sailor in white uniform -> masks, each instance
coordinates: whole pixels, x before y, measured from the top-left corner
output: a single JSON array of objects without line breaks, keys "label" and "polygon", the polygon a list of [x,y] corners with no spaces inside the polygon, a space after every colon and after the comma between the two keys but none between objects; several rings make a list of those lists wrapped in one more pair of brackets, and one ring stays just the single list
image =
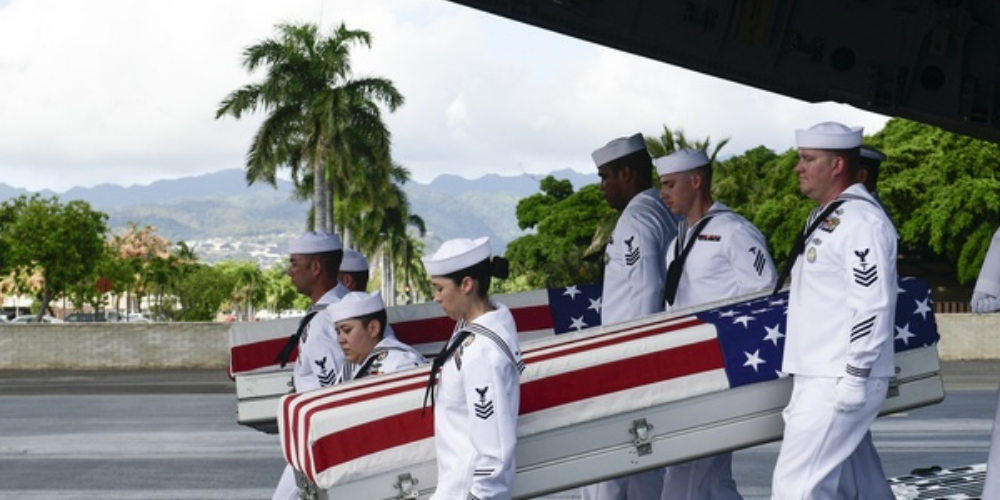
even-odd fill
[{"label": "sailor in white uniform", "polygon": [[603,325],[630,320],[662,311],[662,294],[666,270],[664,257],[667,246],[676,234],[677,217],[672,214],[663,203],[656,188],[652,187],[652,162],[641,133],[625,138],[616,139],[591,154],[601,179],[601,187],[606,200],[612,208],[621,212],[617,223],[606,248],[601,317]]},{"label": "sailor in white uniform", "polygon": [[516,474],[515,459],[516,431],[520,400],[520,376],[523,366],[514,317],[505,305],[489,300],[488,291],[492,277],[505,278],[509,273],[506,259],[491,256],[489,241],[486,237],[475,239],[457,239],[446,241],[436,253],[422,259],[433,286],[435,299],[449,317],[458,321],[454,333],[433,363],[428,388],[434,415],[435,442],[439,483],[431,500],[483,499],[511,499]]},{"label": "sailor in white uniform", "polygon": [[[353,369],[347,361],[338,343],[334,324],[329,318],[326,308],[349,292],[336,278],[343,255],[341,240],[338,236],[319,232],[309,232],[288,242],[290,256],[288,272],[297,291],[311,298],[313,302],[306,315],[300,322],[299,329],[289,341],[298,347],[298,355],[293,370],[293,383],[295,392],[304,392],[336,384],[350,378]],[[287,465],[273,496],[273,500],[298,499],[299,493],[293,468]]]},{"label": "sailor in white uniform", "polygon": [[338,274],[338,281],[348,290],[352,292],[363,292],[367,290],[370,274],[369,262],[364,255],[352,249],[344,249],[344,256]]},{"label": "sailor in white uniform", "polygon": [[[859,476],[881,472],[854,466],[854,486],[841,484],[844,463],[861,456],[878,458],[870,439],[870,428],[885,400],[889,378],[894,374],[893,329],[897,287],[896,256],[898,235],[885,213],[863,185],[855,183],[863,130],[829,122],[796,132],[800,158],[796,167],[801,192],[818,204],[791,258],[795,258],[792,275],[785,347],[782,370],[793,375],[793,393],[783,415],[785,422],[784,437],[773,477],[772,496],[774,500],[841,499],[848,490],[861,499],[894,499],[886,479]],[[858,488],[858,484],[876,486],[873,490]]]},{"label": "sailor in white uniform", "polygon": [[[1000,228],[993,236],[977,280],[972,297],[971,304],[972,311],[977,314],[986,314],[1000,311]],[[983,499],[991,499],[1000,498],[1000,391],[998,391],[998,400],[993,427],[990,450],[988,457],[986,480],[982,495]]]},{"label": "sailor in white uniform", "polygon": [[[591,154],[602,182],[601,187],[606,200],[612,208],[621,212],[615,228],[606,248],[601,315],[602,324],[607,325],[663,311],[663,290],[666,276],[665,253],[669,243],[676,235],[677,219],[662,202],[657,189],[652,186],[652,162],[641,133],[627,137],[617,138]],[[614,500],[659,498],[662,489],[663,469],[659,468],[629,476],[610,480],[582,487],[580,492],[584,500]]]},{"label": "sailor in white uniform", "polygon": [[[843,464],[838,498],[864,498],[863,492],[881,491],[885,488],[886,477],[879,458],[872,442],[871,433],[867,432],[856,452]],[[887,161],[887,156],[879,150],[863,144],[860,148],[859,168],[856,175],[855,181],[862,184],[884,211],[889,221],[895,225],[891,215],[878,194],[877,188],[882,162]]]},{"label": "sailor in white uniform", "polygon": [[[704,150],[680,149],[670,155],[654,160],[661,182],[661,197],[670,210],[682,218],[678,232],[667,253],[666,310],[677,310],[772,289],[777,278],[764,236],[750,222],[721,203],[713,202],[711,195],[712,165]],[[728,452],[665,468],[662,500],[741,500],[732,474],[732,454]]]},{"label": "sailor in white uniform", "polygon": [[880,197],[877,190],[877,186],[882,162],[887,161],[887,156],[880,151],[872,147],[863,144],[860,148],[860,156],[859,163],[860,167],[857,172],[856,181],[862,184],[883,209],[886,213],[890,221],[893,222],[892,218]]},{"label": "sailor in white uniform", "polygon": [[387,314],[380,292],[369,294],[365,292],[351,292],[327,308],[331,320],[335,323],[340,345],[348,361],[357,367],[351,379],[356,379],[386,373],[390,373],[426,364],[426,360],[418,351],[395,338],[386,335],[388,329]]}]

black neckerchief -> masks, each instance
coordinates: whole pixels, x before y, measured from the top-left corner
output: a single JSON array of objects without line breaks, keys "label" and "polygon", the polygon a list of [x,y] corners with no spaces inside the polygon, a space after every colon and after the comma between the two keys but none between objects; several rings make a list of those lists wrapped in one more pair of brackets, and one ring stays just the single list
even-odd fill
[{"label": "black neckerchief", "polygon": [[386,349],[372,352],[372,354],[366,359],[352,379],[357,379],[362,378],[368,375],[371,367],[377,359],[381,354],[387,352],[390,348]]},{"label": "black neckerchief", "polygon": [[434,404],[434,388],[436,384],[438,372],[464,341],[473,332],[466,330],[462,330],[456,335],[451,343],[445,345],[442,349],[435,357],[431,367],[423,404],[423,410],[426,410],[427,401],[429,396],[433,410]]},{"label": "black neckerchief", "polygon": [[689,238],[681,251],[681,242],[686,234],[679,234],[674,253],[675,257],[668,269],[666,282],[664,292],[664,299],[668,304],[673,305],[678,289],[681,276],[683,272],[683,266],[699,235],[709,221],[713,218],[714,214],[705,217],[695,225]]},{"label": "black neckerchief", "polygon": [[296,332],[290,336],[274,361],[277,363],[281,363],[281,368],[285,367],[290,357],[292,352],[297,346],[304,330],[311,320],[319,311],[318,310],[314,310],[307,313],[300,321]]},{"label": "black neckerchief", "polygon": [[824,222],[830,214],[840,206],[846,200],[838,198],[829,204],[808,226],[805,231],[801,233],[795,242],[791,252],[786,259],[784,266],[772,293],[773,296],[778,293],[782,287],[784,282],[788,277],[799,255],[804,251],[806,243],[818,226]]}]

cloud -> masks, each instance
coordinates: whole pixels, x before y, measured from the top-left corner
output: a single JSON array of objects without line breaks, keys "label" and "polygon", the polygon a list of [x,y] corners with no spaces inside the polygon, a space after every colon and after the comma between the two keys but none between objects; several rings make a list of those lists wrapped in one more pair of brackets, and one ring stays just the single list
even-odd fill
[{"label": "cloud", "polygon": [[832,119],[877,129],[886,119],[840,106],[802,103],[502,19],[439,0],[283,0],[147,1],[113,0],[0,0],[0,159],[1,181],[16,186],[61,190],[107,182],[126,185],[244,166],[245,153],[261,117],[214,120],[214,112],[224,95],[257,78],[240,67],[243,48],[273,34],[275,23],[310,21],[330,29],[340,21],[373,34],[373,47],[352,51],[355,73],[389,77],[406,97],[406,105],[385,117],[393,133],[394,157],[423,182],[445,172],[463,175],[539,173],[567,167],[589,172],[591,151],[614,137],[639,131],[655,134],[665,125],[682,128],[692,137],[732,138],[723,154],[736,154],[761,144],[780,150],[791,146],[794,129]]}]

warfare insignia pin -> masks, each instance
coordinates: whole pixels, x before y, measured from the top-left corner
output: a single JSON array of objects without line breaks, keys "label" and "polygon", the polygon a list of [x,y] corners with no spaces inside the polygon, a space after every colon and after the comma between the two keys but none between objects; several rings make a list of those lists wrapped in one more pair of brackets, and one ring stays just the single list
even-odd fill
[{"label": "warfare insignia pin", "polygon": [[824,231],[829,233],[833,233],[835,229],[839,226],[840,222],[840,217],[828,217],[819,228]]},{"label": "warfare insignia pin", "polygon": [[811,246],[807,252],[806,258],[809,263],[814,263],[817,257],[817,252],[816,248],[812,247]]},{"label": "warfare insignia pin", "polygon": [[475,338],[475,334],[469,334],[463,342],[463,347],[467,347],[471,345],[473,342]]},{"label": "warfare insignia pin", "polygon": [[381,361],[385,360],[389,353],[388,351],[383,351],[377,356],[376,361]]}]

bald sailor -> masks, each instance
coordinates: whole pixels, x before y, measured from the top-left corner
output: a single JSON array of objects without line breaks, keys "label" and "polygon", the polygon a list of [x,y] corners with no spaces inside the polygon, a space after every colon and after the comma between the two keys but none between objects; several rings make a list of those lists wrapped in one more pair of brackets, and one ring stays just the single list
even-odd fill
[{"label": "bald sailor", "polygon": [[[681,218],[678,234],[669,247],[666,258],[668,271],[665,294],[666,310],[677,310],[772,289],[777,278],[764,236],[750,222],[721,203],[713,201],[711,193],[712,165],[705,151],[698,149],[680,149],[669,155],[653,160],[661,181],[660,194],[667,207]],[[742,500],[732,473],[732,453],[728,452],[666,468],[661,500]]]},{"label": "bald sailor", "polygon": [[[293,384],[295,392],[305,392],[339,383],[350,378],[352,369],[338,343],[334,323],[330,320],[327,310],[328,305],[338,301],[349,292],[337,279],[339,269],[343,256],[342,244],[338,235],[321,232],[308,232],[288,242],[289,257],[288,274],[298,292],[310,298],[313,303],[300,322],[297,332],[288,340],[293,345],[297,345],[298,355],[293,370]],[[294,470],[288,464],[273,495],[273,500],[299,499],[299,490],[296,484]],[[282,363],[287,362],[289,349],[285,348]]]},{"label": "bald sailor", "polygon": [[[870,440],[869,430],[886,398],[889,378],[894,374],[893,330],[897,288],[896,255],[898,234],[882,208],[863,185],[856,182],[863,130],[827,121],[796,133],[799,157],[796,168],[801,192],[818,204],[793,250],[786,342],[782,370],[793,375],[793,393],[784,411],[785,431],[772,482],[773,500],[844,499],[843,491],[852,491],[858,498],[890,500],[894,497],[884,477],[870,479],[862,474],[881,474],[881,466],[875,470],[855,467],[851,485],[842,485],[844,464],[863,455],[879,460]],[[875,485],[875,490],[857,487],[861,485]]]},{"label": "bald sailor", "polygon": [[[662,202],[657,189],[652,186],[653,165],[642,134],[618,138],[593,152],[592,157],[601,180],[601,188],[609,205],[621,213],[606,248],[601,316],[604,325],[630,320],[663,311],[663,293],[666,275],[665,251],[676,234],[677,219]],[[614,479],[580,488],[583,500],[614,500],[659,498],[662,488],[663,468]]]}]

